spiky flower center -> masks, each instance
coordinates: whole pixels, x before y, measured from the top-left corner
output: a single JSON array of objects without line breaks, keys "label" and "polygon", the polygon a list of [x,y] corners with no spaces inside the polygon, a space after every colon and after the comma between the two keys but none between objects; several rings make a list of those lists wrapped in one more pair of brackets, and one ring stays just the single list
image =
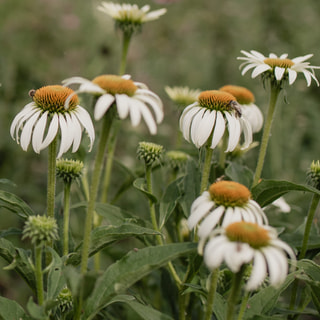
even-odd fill
[{"label": "spiky flower center", "polygon": [[307,183],[312,186],[319,190],[320,190],[320,162],[318,159],[317,161],[313,161],[311,165],[310,164],[310,168],[307,173]]},{"label": "spiky flower center", "polygon": [[80,177],[82,173],[83,167],[84,165],[82,161],[76,160],[62,159],[58,159],[56,162],[56,172],[58,177],[62,178],[62,180],[66,183],[70,183]]},{"label": "spiky flower center", "polygon": [[273,68],[276,67],[284,68],[286,69],[291,67],[295,64],[294,63],[293,61],[289,59],[271,58],[266,58],[264,61],[264,63],[269,65],[269,66]]},{"label": "spiky flower center", "polygon": [[247,204],[251,197],[251,194],[248,188],[241,184],[236,182],[230,181],[219,181],[212,184],[209,188],[209,192],[213,201],[218,205],[222,205],[226,207],[242,207]]},{"label": "spiky flower center", "polygon": [[78,97],[73,90],[67,87],[62,86],[58,85],[50,85],[48,86],[44,86],[37,90],[32,92],[32,96],[33,100],[36,104],[40,108],[45,111],[49,111],[51,113],[62,113],[66,112],[65,104],[67,97],[71,96],[68,109],[70,111],[76,108],[79,103]]},{"label": "spiky flower center", "polygon": [[201,92],[198,98],[198,103],[199,101],[200,106],[213,110],[224,111],[230,111],[233,109],[232,106],[236,101],[236,99],[233,95],[229,93],[216,90],[207,90],[209,91],[205,91]]},{"label": "spiky flower center", "polygon": [[137,155],[138,159],[144,160],[146,165],[152,165],[155,161],[160,159],[164,150],[163,146],[161,145],[149,142],[139,142],[139,144],[137,150]]},{"label": "spiky flower center", "polygon": [[166,154],[167,161],[171,168],[176,169],[183,168],[186,164],[188,162],[189,156],[187,153],[181,151],[175,150],[171,150],[173,151],[168,151]]},{"label": "spiky flower center", "polygon": [[255,99],[255,98],[252,92],[246,88],[241,86],[229,85],[227,85],[222,87],[218,90],[222,91],[227,92],[233,95],[236,99],[239,104],[249,104],[254,103]]},{"label": "spiky flower center", "polygon": [[133,81],[129,79],[125,79],[119,76],[115,75],[100,75],[92,80],[93,83],[99,86],[103,89],[107,91],[107,93],[114,95],[117,94],[125,94],[129,96],[133,96],[138,88],[134,83]]},{"label": "spiky flower center", "polygon": [[264,228],[254,223],[252,223],[241,221],[242,222],[237,222],[229,224],[225,229],[226,235],[229,239],[229,240],[237,242],[248,243],[251,247],[256,248],[260,248],[269,245],[270,237],[268,231]]}]

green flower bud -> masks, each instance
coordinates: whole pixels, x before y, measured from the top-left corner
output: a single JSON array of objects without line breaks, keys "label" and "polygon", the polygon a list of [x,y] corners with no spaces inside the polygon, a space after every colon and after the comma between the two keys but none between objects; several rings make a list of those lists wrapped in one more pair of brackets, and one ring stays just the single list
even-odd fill
[{"label": "green flower bud", "polygon": [[61,178],[64,182],[65,183],[70,183],[80,177],[82,173],[83,167],[84,166],[82,161],[76,160],[62,159],[58,159],[56,162],[56,172],[57,176]]},{"label": "green flower bud", "polygon": [[59,305],[58,306],[62,313],[63,313],[72,309],[73,305],[72,295],[70,290],[66,287],[63,289],[62,289],[57,298],[57,300],[59,303]]},{"label": "green flower bud", "polygon": [[169,166],[174,170],[186,168],[185,167],[189,158],[189,155],[186,153],[185,152],[172,150],[173,151],[168,151],[166,154],[166,161]]},{"label": "green flower bud", "polygon": [[22,239],[29,238],[31,239],[32,244],[39,245],[46,245],[55,240],[59,239],[58,232],[58,227],[55,219],[50,217],[37,215],[38,216],[29,216],[25,224],[23,231],[23,235]]},{"label": "green flower bud", "polygon": [[139,160],[144,160],[146,165],[151,165],[156,161],[161,159],[162,154],[164,150],[163,146],[154,143],[148,142],[140,142],[138,146],[137,152],[137,156]]},{"label": "green flower bud", "polygon": [[320,190],[320,162],[319,160],[315,161],[317,162],[313,161],[307,173],[307,183],[317,189]]}]

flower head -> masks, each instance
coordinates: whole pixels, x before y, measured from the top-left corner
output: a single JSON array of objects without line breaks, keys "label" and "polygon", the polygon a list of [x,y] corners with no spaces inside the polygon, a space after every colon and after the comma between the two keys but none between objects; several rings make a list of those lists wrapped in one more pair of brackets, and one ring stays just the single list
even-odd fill
[{"label": "flower head", "polygon": [[287,254],[294,262],[296,258],[293,250],[285,243],[277,238],[276,230],[268,226],[262,226],[254,223],[241,221],[230,224],[225,228],[221,228],[216,230],[211,238],[206,245],[204,251],[204,261],[209,269],[216,269],[224,262],[230,269],[234,273],[238,272],[243,265],[253,263],[251,274],[249,279],[246,284],[246,290],[250,291],[258,288],[264,281],[268,272],[270,284],[276,286],[282,283],[286,278],[288,271],[288,267]]},{"label": "flower head", "polygon": [[77,179],[81,176],[83,168],[84,165],[82,161],[76,160],[62,159],[58,159],[56,162],[56,170],[57,176],[61,178],[64,182],[65,183],[69,184],[73,181]]},{"label": "flower head", "polygon": [[310,168],[307,173],[307,183],[317,189],[320,190],[320,162],[318,159],[317,161],[313,161],[311,165],[310,164]]},{"label": "flower head", "polygon": [[[138,125],[143,117],[151,134],[155,134],[157,131],[157,126],[163,119],[163,106],[161,100],[156,94],[149,90],[145,84],[132,81],[128,75],[123,76],[111,75],[101,75],[90,81],[80,77],[73,77],[63,81],[64,85],[68,86],[72,84],[80,84],[79,88],[76,92],[88,92],[98,97],[94,111],[94,119],[99,121],[115,102],[120,119],[124,119],[130,116],[131,122],[134,127]],[[150,110],[151,107],[154,115]]]},{"label": "flower head", "polygon": [[137,153],[138,159],[140,159],[144,160],[146,165],[151,165],[156,161],[160,159],[161,159],[163,152],[164,151],[163,146],[150,142],[139,142]]},{"label": "flower head", "polygon": [[188,154],[184,152],[176,150],[173,150],[166,152],[166,161],[171,168],[175,170],[184,168],[190,158]]},{"label": "flower head", "polygon": [[232,85],[225,85],[218,90],[230,93],[234,96],[241,107],[242,116],[247,119],[250,124],[252,128],[252,132],[255,133],[260,131],[262,127],[263,123],[263,115],[259,108],[255,105],[255,97],[251,91],[244,87]]},{"label": "flower head", "polygon": [[198,97],[201,92],[199,89],[191,89],[188,87],[173,87],[165,86],[165,91],[171,100],[177,104],[178,106],[182,106],[184,107],[193,103],[197,101]]},{"label": "flower head", "polygon": [[73,300],[71,291],[66,287],[62,289],[56,299],[58,303],[58,307],[61,311],[63,313],[69,311],[73,306]]},{"label": "flower head", "polygon": [[212,231],[219,226],[224,227],[231,223],[239,221],[245,221],[260,224],[268,224],[268,220],[262,209],[260,207],[255,201],[251,199],[251,194],[248,188],[239,183],[231,181],[219,181],[214,183],[210,186],[208,191],[203,192],[193,203],[191,207],[191,213],[188,219],[188,224],[190,229],[195,228],[199,223],[198,234],[200,240],[198,249],[201,254],[203,246]]},{"label": "flower head", "polygon": [[58,239],[58,227],[55,219],[51,217],[36,215],[38,216],[29,216],[25,224],[23,231],[23,235],[22,239],[31,238],[31,242],[36,245],[46,245],[53,241]]},{"label": "flower head", "polygon": [[125,32],[131,34],[136,30],[141,28],[141,25],[146,22],[158,19],[161,16],[166,13],[167,10],[164,8],[150,12],[150,6],[146,5],[140,8],[135,4],[118,4],[111,2],[103,2],[98,6],[98,10],[108,15],[116,21],[116,26]]},{"label": "flower head", "polygon": [[58,154],[58,158],[72,147],[72,152],[76,152],[80,146],[83,128],[87,131],[90,142],[90,149],[91,151],[95,136],[94,128],[89,114],[84,108],[80,106],[77,95],[69,88],[58,85],[52,85],[43,87],[37,90],[32,90],[30,94],[33,100],[32,102],[27,104],[16,116],[11,124],[10,133],[13,139],[15,139],[25,152],[28,148],[30,141],[35,152],[38,153],[52,143],[57,136],[60,128],[61,136],[60,149]]},{"label": "flower head", "polygon": [[319,69],[320,67],[310,65],[310,62],[305,62],[314,55],[310,54],[304,56],[298,57],[291,59],[288,58],[288,54],[283,54],[279,57],[271,52],[267,58],[262,54],[254,50],[252,50],[249,52],[243,50],[240,52],[246,56],[244,57],[238,57],[239,60],[244,60],[244,63],[240,65],[240,68],[243,68],[242,75],[244,75],[248,70],[253,69],[251,77],[254,78],[261,74],[270,77],[271,81],[281,82],[288,79],[290,85],[294,83],[297,77],[297,73],[303,73],[309,87],[313,79],[319,87],[319,83],[314,73],[314,69]]},{"label": "flower head", "polygon": [[243,148],[247,148],[252,141],[252,130],[250,125],[245,118],[241,118],[241,112],[234,96],[226,92],[215,90],[211,90],[201,92],[197,101],[185,108],[180,118],[180,128],[185,139],[194,143],[198,149],[209,141],[212,149],[216,147],[225,133],[226,125],[227,125],[229,137],[226,152],[230,152],[234,150],[240,140],[241,130],[243,130],[245,140]]}]

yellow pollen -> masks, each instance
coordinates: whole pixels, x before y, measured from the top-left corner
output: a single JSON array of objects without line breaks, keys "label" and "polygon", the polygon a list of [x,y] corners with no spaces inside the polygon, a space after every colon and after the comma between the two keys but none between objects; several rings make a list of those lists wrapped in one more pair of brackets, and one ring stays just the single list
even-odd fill
[{"label": "yellow pollen", "polygon": [[201,106],[209,109],[223,111],[228,111],[232,110],[232,103],[236,101],[236,99],[233,95],[229,93],[216,90],[207,90],[209,91],[205,91],[201,92],[198,98],[198,101]]},{"label": "yellow pollen", "polygon": [[286,69],[291,67],[295,64],[294,63],[293,61],[289,59],[271,58],[266,58],[264,61],[264,63],[269,65],[269,66],[273,68],[275,67],[286,68]]},{"label": "yellow pollen", "polygon": [[237,222],[229,224],[225,229],[227,237],[232,241],[248,243],[251,247],[255,248],[259,248],[269,245],[270,237],[267,230],[260,226],[254,223],[252,223],[241,221],[242,222]]},{"label": "yellow pollen", "polygon": [[209,192],[213,201],[218,205],[222,205],[226,207],[236,207],[234,206],[242,207],[247,204],[251,197],[251,194],[248,188],[241,184],[236,182],[230,181],[219,181],[212,184],[209,188]]},{"label": "yellow pollen", "polygon": [[244,87],[232,85],[227,85],[222,87],[218,90],[222,91],[227,92],[233,95],[236,99],[239,104],[249,104],[254,103],[255,99],[255,98],[252,92],[246,88]]},{"label": "yellow pollen", "polygon": [[113,95],[118,94],[125,94],[132,97],[138,88],[131,79],[123,79],[122,77],[114,75],[100,75],[92,80],[92,82],[96,84],[108,92],[108,93]]},{"label": "yellow pollen", "polygon": [[33,92],[32,96],[33,100],[39,107],[45,111],[49,111],[51,113],[58,112],[62,113],[66,111],[65,106],[66,99],[72,94],[73,94],[70,100],[68,110],[74,110],[79,103],[78,97],[72,89],[59,85],[50,85],[46,86],[40,88],[34,92]]}]

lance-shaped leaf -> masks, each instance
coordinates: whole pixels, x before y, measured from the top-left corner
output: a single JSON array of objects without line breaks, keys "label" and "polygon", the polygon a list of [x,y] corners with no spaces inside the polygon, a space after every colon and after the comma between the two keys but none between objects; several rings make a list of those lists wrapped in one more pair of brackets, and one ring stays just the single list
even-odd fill
[{"label": "lance-shaped leaf", "polygon": [[196,243],[176,243],[162,246],[147,247],[147,248],[131,251],[126,255],[108,268],[98,280],[91,296],[87,301],[85,308],[84,319],[90,319],[114,296],[123,292],[136,282],[154,270],[164,265],[180,256],[188,254],[196,250]]},{"label": "lance-shaped leaf", "polygon": [[6,191],[0,190],[0,207],[3,207],[15,213],[21,217],[25,219],[29,216],[34,214],[33,210],[20,198],[14,194]]},{"label": "lance-shaped leaf", "polygon": [[157,203],[157,199],[156,196],[151,193],[147,190],[146,181],[144,178],[136,178],[138,179],[134,180],[133,185],[136,189],[140,191],[149,198],[149,200],[153,202],[153,203]]},{"label": "lance-shaped leaf", "polygon": [[25,320],[30,319],[26,314],[22,307],[16,302],[12,300],[2,297],[0,297],[0,319],[18,319]]},{"label": "lance-shaped leaf", "polygon": [[320,191],[310,186],[297,184],[288,181],[266,180],[262,180],[252,189],[252,193],[253,199],[259,203],[262,208],[266,206],[285,194],[290,191],[298,191],[309,192],[320,195]]}]

